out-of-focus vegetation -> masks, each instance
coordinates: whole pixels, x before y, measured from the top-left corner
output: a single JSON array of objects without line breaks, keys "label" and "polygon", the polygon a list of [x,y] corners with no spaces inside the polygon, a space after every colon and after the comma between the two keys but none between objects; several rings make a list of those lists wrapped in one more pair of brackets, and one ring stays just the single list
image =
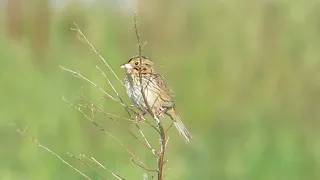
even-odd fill
[{"label": "out-of-focus vegetation", "polygon": [[[160,70],[175,93],[178,110],[186,125],[194,137],[194,141],[187,146],[175,130],[170,131],[170,139],[166,156],[169,161],[165,167],[171,169],[166,179],[222,179],[246,180],[251,179],[268,180],[273,179],[307,180],[320,179],[320,133],[319,129],[320,105],[320,2],[313,0],[305,1],[293,0],[273,1],[269,0],[251,1],[212,1],[200,0],[156,1],[152,2],[140,0],[136,6],[139,16],[139,24],[143,42],[148,41],[142,52],[161,66]],[[105,71],[124,96],[124,90],[96,54],[70,30],[76,21],[87,37],[122,78],[124,73],[118,66],[130,57],[137,54],[137,50],[132,17],[134,10],[117,3],[89,4],[79,2],[60,5],[42,0],[27,2],[20,0],[9,0],[1,3],[0,18],[0,112],[1,121],[0,132],[0,179],[6,180],[67,179],[81,179],[82,177],[54,157],[23,138],[8,123],[14,123],[23,129],[27,126],[28,134],[47,146],[94,179],[99,179],[94,173],[66,154],[68,152],[93,156],[115,171],[129,179],[141,179],[144,171],[133,164],[123,149],[111,138],[105,136],[79,113],[62,100],[62,95],[74,101],[79,91],[109,112],[126,116],[126,112],[120,105],[102,97],[103,95],[98,89],[60,69],[60,65],[79,71],[112,94],[112,90],[100,72],[96,68],[96,64]],[[127,133],[106,117],[98,116],[98,121],[152,167],[155,168],[154,159],[150,153]],[[129,128],[135,130],[134,124],[124,123]]]}]

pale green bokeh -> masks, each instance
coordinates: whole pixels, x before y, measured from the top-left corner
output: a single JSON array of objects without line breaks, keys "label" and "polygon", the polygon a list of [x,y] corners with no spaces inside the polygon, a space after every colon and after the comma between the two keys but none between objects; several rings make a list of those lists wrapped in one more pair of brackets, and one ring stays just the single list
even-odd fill
[{"label": "pale green bokeh", "polygon": [[[163,67],[159,69],[175,93],[178,112],[194,137],[194,141],[187,146],[174,129],[169,133],[170,139],[166,156],[169,161],[165,167],[172,169],[165,179],[187,179],[274,180],[279,179],[302,180],[320,179],[319,107],[320,103],[320,50],[320,4],[315,1],[227,1],[180,1],[173,2],[167,1],[140,4],[139,23],[143,43],[147,41],[142,53],[152,58],[155,62]],[[124,76],[123,70],[118,67],[126,60],[137,53],[132,14],[120,11],[118,6],[89,6],[78,4],[71,4],[62,9],[50,10],[46,27],[29,20],[37,9],[29,5],[23,13],[24,17],[20,36],[16,39],[8,37],[8,24],[5,7],[1,7],[0,68],[0,110],[1,118],[0,135],[0,179],[16,180],[57,179],[83,179],[80,175],[47,152],[37,147],[31,142],[24,139],[8,124],[14,123],[23,129],[27,126],[29,135],[48,147],[94,179],[100,179],[95,173],[67,155],[68,152],[78,155],[82,153],[100,160],[106,166],[122,175],[127,179],[142,179],[144,171],[133,164],[123,148],[110,137],[105,136],[79,113],[62,100],[63,95],[72,101],[77,102],[77,92],[81,92],[109,112],[126,116],[125,110],[115,102],[101,97],[104,95],[98,89],[60,69],[59,65],[78,71],[114,95],[110,87],[96,66],[103,69],[128,103],[124,90],[96,54],[91,51],[87,44],[77,39],[75,32],[70,30],[76,20],[87,37],[120,77]],[[152,168],[155,168],[155,159],[142,145],[109,119],[101,115],[96,115],[97,121],[117,137]],[[47,28],[48,34],[47,44],[33,45],[38,36],[36,28]],[[153,132],[143,125],[148,136],[155,139]],[[124,122],[125,126],[136,132],[134,124]],[[36,51],[39,47],[43,48],[43,54]],[[110,174],[104,173],[106,177],[113,178]],[[169,118],[164,118],[168,125]]]}]

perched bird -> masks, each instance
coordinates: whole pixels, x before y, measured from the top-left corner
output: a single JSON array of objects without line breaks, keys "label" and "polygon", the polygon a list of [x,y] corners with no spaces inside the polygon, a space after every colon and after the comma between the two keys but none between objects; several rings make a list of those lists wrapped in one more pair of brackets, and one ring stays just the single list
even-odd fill
[{"label": "perched bird", "polygon": [[133,56],[120,67],[126,69],[125,83],[126,91],[133,104],[142,111],[142,116],[146,114],[150,109],[153,114],[159,117],[164,113],[170,117],[179,133],[180,133],[188,143],[192,139],[190,134],[176,112],[174,100],[173,95],[169,89],[166,85],[165,81],[162,75],[155,70],[155,66],[153,62],[148,58],[144,56]]}]

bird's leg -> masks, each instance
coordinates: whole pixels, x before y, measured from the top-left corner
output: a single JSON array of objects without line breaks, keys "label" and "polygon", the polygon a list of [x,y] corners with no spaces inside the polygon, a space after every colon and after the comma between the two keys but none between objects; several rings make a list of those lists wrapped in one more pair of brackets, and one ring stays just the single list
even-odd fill
[{"label": "bird's leg", "polygon": [[135,119],[137,122],[141,120],[141,119],[145,120],[144,115],[145,117],[146,112],[138,112],[135,117]]},{"label": "bird's leg", "polygon": [[159,107],[157,110],[157,111],[156,115],[160,117],[160,118],[165,116],[163,114],[163,113],[166,109],[162,107]]}]

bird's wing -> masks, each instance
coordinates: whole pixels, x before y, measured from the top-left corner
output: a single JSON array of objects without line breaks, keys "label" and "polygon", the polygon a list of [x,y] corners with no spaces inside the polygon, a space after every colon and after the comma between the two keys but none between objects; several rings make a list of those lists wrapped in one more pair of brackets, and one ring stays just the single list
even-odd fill
[{"label": "bird's wing", "polygon": [[163,76],[159,73],[157,75],[157,80],[160,90],[160,97],[162,100],[163,101],[162,106],[167,107],[173,107],[174,105],[173,93],[171,91],[167,86]]}]

